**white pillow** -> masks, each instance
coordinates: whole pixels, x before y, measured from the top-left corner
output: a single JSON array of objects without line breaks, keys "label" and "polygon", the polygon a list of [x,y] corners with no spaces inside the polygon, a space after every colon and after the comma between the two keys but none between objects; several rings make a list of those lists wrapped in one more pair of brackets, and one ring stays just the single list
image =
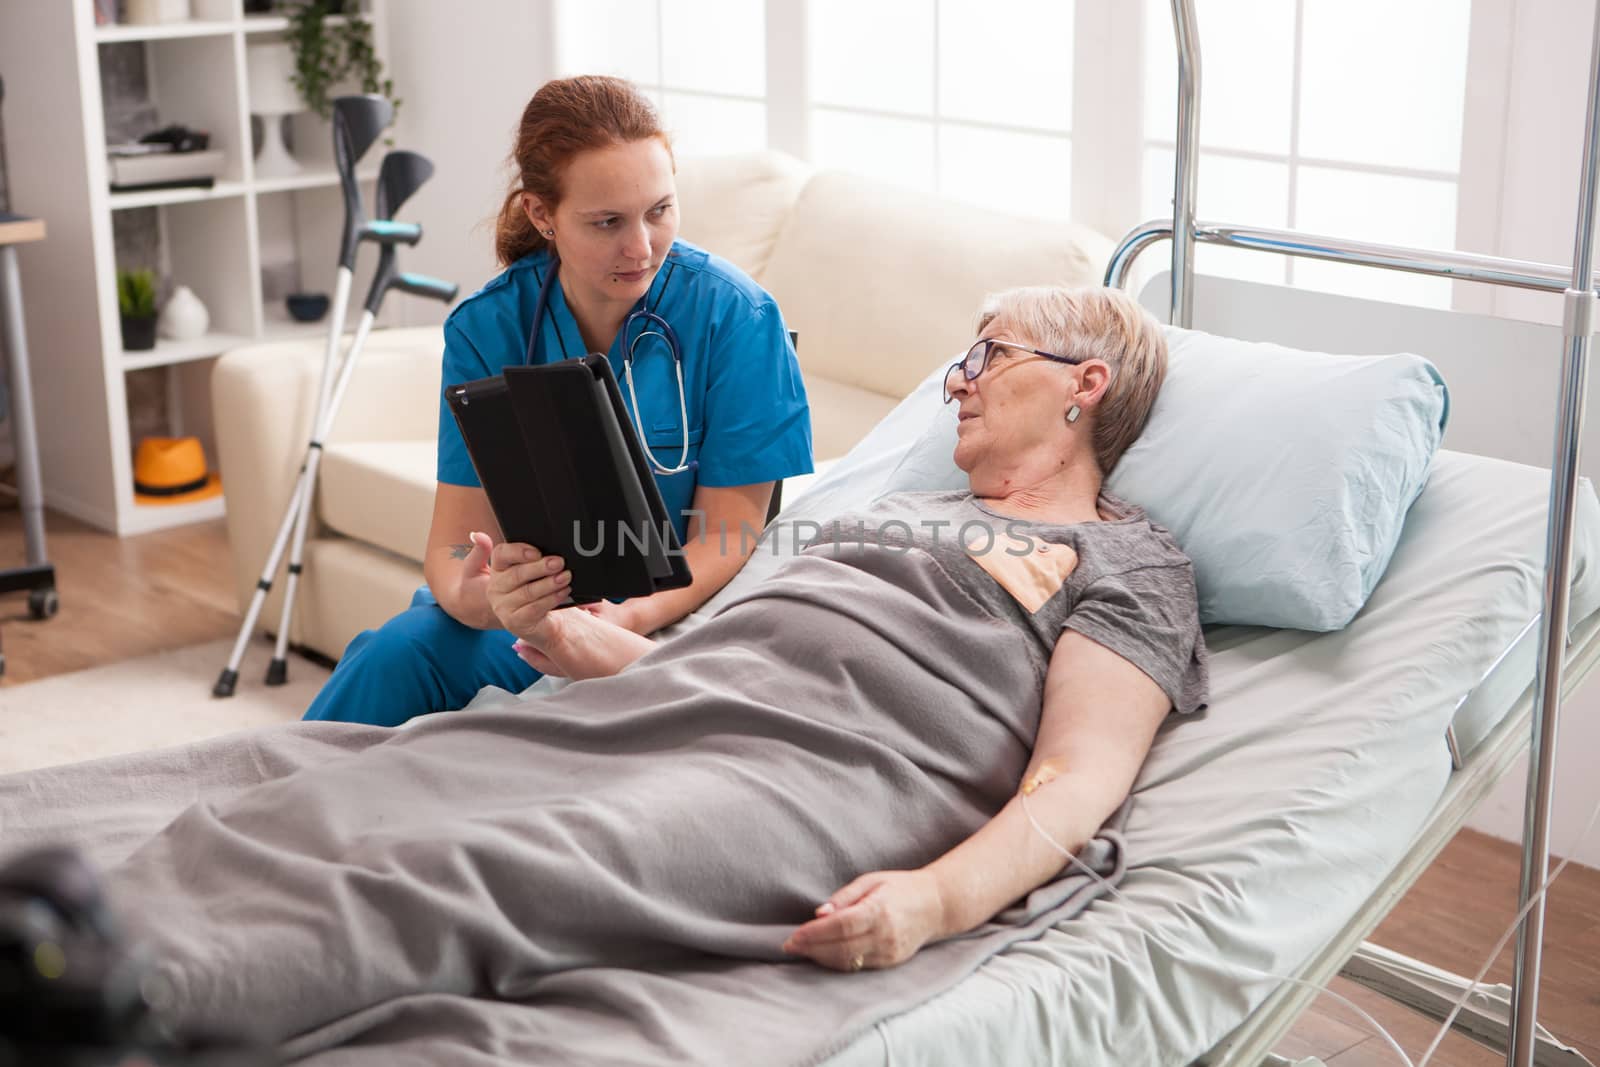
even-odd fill
[{"label": "white pillow", "polygon": [[[1107,491],[1143,507],[1154,521],[1168,528],[1194,563],[1202,623],[1230,623],[1325,631],[1342,628],[1360,610],[1388,564],[1408,509],[1424,485],[1448,415],[1447,389],[1434,366],[1415,354],[1361,357],[1305,352],[1271,344],[1243,342],[1167,326],[1170,357],[1168,376],[1143,433],[1106,481]],[[957,430],[952,409],[930,406],[925,423],[880,491],[966,488],[967,478],[952,462]]]}]

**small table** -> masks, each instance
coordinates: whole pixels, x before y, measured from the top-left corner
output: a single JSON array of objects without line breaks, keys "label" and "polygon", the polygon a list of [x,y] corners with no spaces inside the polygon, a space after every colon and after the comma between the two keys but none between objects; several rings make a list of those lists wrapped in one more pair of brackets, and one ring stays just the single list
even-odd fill
[{"label": "small table", "polygon": [[[30,614],[37,620],[54,616],[59,606],[53,566],[47,561],[40,470],[16,246],[45,239],[44,221],[0,212],[0,342],[7,360],[18,490],[26,544],[26,566],[0,571],[0,593],[28,590]],[[4,672],[4,656],[0,651],[0,673]]]}]

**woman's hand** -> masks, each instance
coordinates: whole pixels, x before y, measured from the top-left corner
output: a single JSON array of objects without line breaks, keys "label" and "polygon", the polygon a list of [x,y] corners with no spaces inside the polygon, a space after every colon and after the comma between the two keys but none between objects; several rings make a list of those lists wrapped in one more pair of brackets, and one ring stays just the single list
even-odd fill
[{"label": "woman's hand", "polygon": [[619,627],[637,633],[641,633],[634,608],[635,600],[626,600],[620,603],[614,603],[610,601],[602,601],[581,605],[583,611]]},{"label": "woman's hand", "polygon": [[489,550],[489,576],[487,595],[490,607],[503,626],[522,640],[535,642],[552,610],[567,599],[571,576],[558,556],[545,557],[535,548],[526,544],[506,543],[489,547],[487,535],[474,533],[474,551]]},{"label": "woman's hand", "polygon": [[654,646],[653,642],[589,611],[567,609],[548,614],[530,638],[519,639],[515,646],[518,655],[531,666],[545,674],[577,680],[614,675]]},{"label": "woman's hand", "polygon": [[[452,545],[452,557],[462,559],[461,568],[452,571],[449,578],[453,588],[442,597],[438,588],[434,591],[442,606],[446,603],[459,606],[459,610],[468,618],[479,617],[487,610],[492,620],[492,611],[489,607],[487,594],[491,576],[490,561],[493,543],[489,535],[479,532],[469,533],[469,545]],[[466,550],[465,555],[460,554],[464,546]]]},{"label": "woman's hand", "polygon": [[862,875],[840,889],[816,909],[817,917],[796,929],[782,947],[785,952],[806,956],[823,966],[848,973],[866,968],[887,968],[905,962],[925,944],[941,936],[944,910],[936,878],[925,870],[908,871],[880,871]]}]

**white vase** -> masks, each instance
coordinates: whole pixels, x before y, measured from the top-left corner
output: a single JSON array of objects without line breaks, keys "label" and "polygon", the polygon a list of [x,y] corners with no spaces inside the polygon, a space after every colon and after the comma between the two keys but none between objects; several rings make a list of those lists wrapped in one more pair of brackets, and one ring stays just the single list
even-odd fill
[{"label": "white vase", "polygon": [[205,306],[188,286],[178,286],[163,309],[158,322],[158,332],[162,338],[180,341],[194,339],[205,334],[209,326],[209,314]]}]

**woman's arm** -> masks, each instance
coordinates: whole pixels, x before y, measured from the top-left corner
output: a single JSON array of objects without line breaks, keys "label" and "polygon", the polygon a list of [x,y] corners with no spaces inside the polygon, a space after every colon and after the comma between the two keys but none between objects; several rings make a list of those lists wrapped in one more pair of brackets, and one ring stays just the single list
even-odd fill
[{"label": "woman's arm", "polygon": [[474,547],[469,534],[476,531],[486,532],[494,543],[502,537],[493,512],[483,488],[440,483],[436,487],[434,507],[424,558],[424,575],[431,591],[445,611],[463,624],[480,629],[498,629],[500,624],[490,607],[487,595],[489,572],[487,553]]},{"label": "woman's arm", "polygon": [[692,584],[598,609],[600,616],[638,634],[648,634],[678,620],[701,606],[736,574],[754,547],[763,528],[774,482],[727,487],[697,486],[683,554],[692,574]]},{"label": "woman's arm", "polygon": [[[1016,796],[990,822],[938,860],[916,871],[873,872],[851,881],[817,909],[818,917],[795,930],[783,948],[839,970],[894,966],[909,958],[925,943],[951,937],[976,927],[1060,872],[1067,861],[1032,828]],[[1147,674],[1124,658],[1076,632],[1069,631],[1057,642],[1047,675],[1041,722],[1023,788],[1030,788],[1029,810],[1052,839],[1076,854],[1126,798],[1171,701]]]}]

